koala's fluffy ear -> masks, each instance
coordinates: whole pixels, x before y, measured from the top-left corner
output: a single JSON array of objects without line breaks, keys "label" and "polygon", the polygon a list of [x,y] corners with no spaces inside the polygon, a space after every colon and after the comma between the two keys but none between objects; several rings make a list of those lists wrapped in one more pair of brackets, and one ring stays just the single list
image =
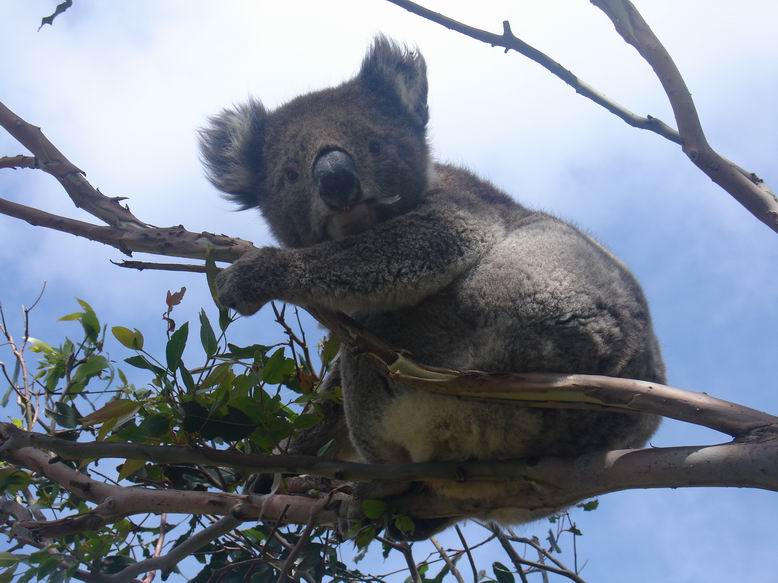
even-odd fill
[{"label": "koala's fluffy ear", "polygon": [[267,112],[260,102],[252,98],[248,102],[223,111],[209,119],[209,125],[199,130],[199,142],[202,160],[206,169],[206,176],[214,186],[225,193],[244,210],[258,204],[259,188],[263,174],[263,148],[264,131]]},{"label": "koala's fluffy ear", "polygon": [[411,51],[381,35],[377,35],[363,62],[358,78],[371,89],[383,92],[392,92],[415,121],[425,128],[429,118],[427,100],[428,88],[425,59],[418,51]]}]

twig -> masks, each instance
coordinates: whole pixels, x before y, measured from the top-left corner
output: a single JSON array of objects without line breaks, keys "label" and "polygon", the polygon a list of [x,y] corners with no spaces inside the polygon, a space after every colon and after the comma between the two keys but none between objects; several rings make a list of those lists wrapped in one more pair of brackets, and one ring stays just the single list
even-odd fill
[{"label": "twig", "polygon": [[448,555],[445,550],[440,544],[436,537],[432,536],[429,540],[437,550],[439,554],[446,564],[449,570],[459,583],[464,583],[464,579],[454,563]]},{"label": "twig", "polygon": [[463,546],[464,552],[465,552],[472,570],[473,576],[473,583],[478,583],[479,578],[478,575],[478,571],[474,560],[467,542],[461,529],[458,524],[454,526],[460,540]]},{"label": "twig", "polygon": [[423,18],[466,36],[485,43],[493,47],[501,47],[507,52],[512,49],[535,62],[573,88],[576,92],[603,107],[633,127],[650,131],[678,144],[682,143],[680,135],[672,128],[659,119],[653,116],[642,117],[613,101],[583,81],[576,75],[556,61],[514,35],[508,21],[503,21],[503,34],[496,34],[470,26],[408,0],[388,0],[389,2]]},{"label": "twig", "polygon": [[541,556],[553,562],[559,569],[570,570],[550,552],[543,548],[539,543],[532,539],[525,537],[520,537],[511,532],[508,538],[511,541],[521,544],[527,545],[533,548]]},{"label": "twig", "polygon": [[[503,34],[495,34],[467,25],[408,0],[387,0],[414,14],[476,40],[508,50],[514,50],[537,63],[575,89],[576,92],[600,105],[633,127],[649,130],[683,147],[684,151],[697,166],[762,222],[778,233],[778,199],[755,173],[745,170],[713,151],[705,140],[689,93],[671,58],[628,0],[590,0],[610,17],[619,32],[627,42],[634,45],[657,73],[670,100],[679,128],[678,132],[654,116],[642,117],[609,99],[581,80],[573,73],[543,53],[513,35],[508,21],[503,21]],[[620,14],[628,14],[629,22],[625,23],[620,20]]]},{"label": "twig", "polygon": [[406,562],[409,573],[409,579],[414,583],[422,583],[422,580],[414,558],[411,546],[405,542],[394,541],[384,537],[376,537],[377,540],[401,553]]},{"label": "twig", "polygon": [[102,575],[103,579],[108,583],[129,583],[138,575],[152,571],[170,571],[185,558],[212,541],[236,528],[243,520],[230,515],[226,515],[206,528],[194,534],[175,547],[166,555],[147,559],[133,564],[113,575]]},{"label": "twig", "polygon": [[139,261],[122,260],[120,261],[110,261],[115,265],[122,268],[135,269],[139,271],[148,270],[156,270],[178,272],[207,273],[208,269],[205,265],[195,264],[188,264],[166,263]]},{"label": "twig", "polygon": [[523,567],[521,558],[513,547],[501,528],[495,524],[487,525],[481,524],[496,536],[500,544],[512,562],[522,582],[523,583],[528,583],[528,579]]},{"label": "twig", "polygon": [[39,168],[37,159],[33,157],[22,155],[18,155],[14,156],[4,156],[0,157],[0,169],[5,168],[15,169],[20,168],[35,169]]},{"label": "twig", "polygon": [[[167,522],[167,514],[163,513],[160,517],[159,532],[159,536],[155,548],[153,556],[154,558],[160,557],[164,545],[165,537],[165,530]],[[156,575],[156,571],[149,571],[141,583],[152,583]]]},{"label": "twig", "polygon": [[289,580],[289,576],[295,561],[309,541],[312,532],[317,524],[317,520],[319,515],[331,501],[331,496],[325,496],[318,501],[311,509],[310,516],[306,525],[297,542],[288,554],[283,564],[276,583],[284,583]]}]

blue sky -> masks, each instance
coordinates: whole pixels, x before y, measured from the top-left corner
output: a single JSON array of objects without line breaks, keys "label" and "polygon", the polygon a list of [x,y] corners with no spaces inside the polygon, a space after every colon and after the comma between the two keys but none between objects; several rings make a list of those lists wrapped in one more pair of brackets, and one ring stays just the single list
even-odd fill
[{"label": "blue sky", "polygon": [[[355,72],[371,37],[378,31],[420,47],[427,60],[430,80],[431,140],[436,158],[465,164],[529,206],[549,211],[576,223],[615,251],[636,273],[647,293],[668,367],[670,383],[778,413],[778,269],[778,238],[695,168],[673,143],[625,125],[522,57],[493,49],[421,20],[381,0],[257,2],[141,1],[127,3],[80,0],[52,26],[36,32],[41,16],[51,13],[55,1],[11,0],[0,7],[0,50],[5,54],[0,99],[29,122],[37,125],[108,196],[127,196],[134,214],[154,225],[184,224],[188,229],[220,232],[271,245],[267,229],[254,212],[235,213],[205,181],[197,158],[195,128],[219,108],[256,94],[271,108],[300,93],[343,81]],[[583,573],[589,582],[650,581],[684,582],[775,581],[777,495],[747,490],[699,489],[627,492],[603,497],[598,512],[574,515],[583,533],[578,553],[590,562]],[[768,0],[744,0],[736,5],[722,0],[643,0],[635,3],[676,60],[692,92],[710,141],[719,151],[778,187],[778,46],[774,34],[778,5]],[[55,319],[75,309],[75,297],[86,298],[109,325],[132,325],[160,338],[165,290],[187,286],[188,292],[177,319],[195,321],[199,307],[210,305],[203,279],[198,276],[121,270],[108,263],[123,257],[110,248],[0,216],[0,301],[18,326],[17,307],[32,302],[45,279],[48,291],[33,316],[33,334],[55,342],[72,329]],[[497,32],[508,18],[515,34],[546,52],[601,91],[640,114],[650,113],[672,123],[671,111],[651,70],[616,34],[608,20],[586,1],[488,2],[426,2],[429,7]],[[40,172],[1,170],[0,196],[86,221],[54,180]],[[721,435],[669,421],[651,442],[657,446],[716,442]],[[242,323],[240,335],[259,343],[279,338],[265,312]],[[24,153],[8,136],[0,133],[0,156]],[[520,527],[521,532],[544,534],[545,523]]]}]

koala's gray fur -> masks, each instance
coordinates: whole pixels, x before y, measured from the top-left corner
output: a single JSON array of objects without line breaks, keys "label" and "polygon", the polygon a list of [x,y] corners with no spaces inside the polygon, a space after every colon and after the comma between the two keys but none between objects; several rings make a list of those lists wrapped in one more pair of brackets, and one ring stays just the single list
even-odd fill
[{"label": "koala's gray fur", "polygon": [[[644,297],[634,277],[611,253],[573,227],[549,215],[527,209],[484,180],[461,168],[431,161],[424,131],[428,120],[426,66],[422,57],[378,36],[356,77],[342,85],[303,95],[270,113],[256,100],[216,115],[201,133],[202,154],[212,183],[246,208],[258,205],[283,248],[262,248],[241,258],[217,278],[220,300],[248,315],[273,298],[303,305],[320,305],[348,312],[391,345],[409,350],[417,360],[431,365],[489,371],[587,373],[664,382],[664,368]],[[654,416],[586,411],[529,409],[511,405],[469,401],[423,393],[388,380],[363,355],[342,354],[342,384],[347,423],[353,444],[365,460],[376,462],[520,458],[530,456],[573,456],[594,450],[642,446],[659,424]],[[416,494],[476,501],[499,509],[485,517],[523,522],[554,509],[531,512],[499,508],[499,502],[528,485],[435,484],[428,484]]]}]

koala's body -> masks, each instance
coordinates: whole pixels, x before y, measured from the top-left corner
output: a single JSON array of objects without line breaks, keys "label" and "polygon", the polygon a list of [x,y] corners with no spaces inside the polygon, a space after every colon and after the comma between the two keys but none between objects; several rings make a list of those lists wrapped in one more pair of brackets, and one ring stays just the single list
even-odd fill
[{"label": "koala's body", "polygon": [[[241,258],[217,278],[222,302],[250,314],[272,299],[341,310],[351,315],[392,346],[405,349],[423,364],[500,372],[588,373],[664,382],[664,368],[643,294],[632,275],[611,253],[575,228],[547,214],[531,211],[465,169],[432,162],[426,142],[427,82],[423,58],[379,36],[368,53],[357,77],[339,86],[304,95],[269,113],[256,101],[220,113],[201,133],[202,150],[211,181],[246,208],[258,205],[283,248],[262,248]],[[424,393],[389,380],[364,356],[346,351],[340,356],[344,405],[351,441],[362,458],[371,462],[516,459],[531,456],[573,456],[597,450],[642,446],[657,427],[657,418],[647,415],[528,408]],[[492,508],[481,517],[521,522],[556,510],[548,507],[529,511],[500,507],[500,501],[515,498],[527,484],[426,484],[416,495],[475,502],[471,507]]]}]

